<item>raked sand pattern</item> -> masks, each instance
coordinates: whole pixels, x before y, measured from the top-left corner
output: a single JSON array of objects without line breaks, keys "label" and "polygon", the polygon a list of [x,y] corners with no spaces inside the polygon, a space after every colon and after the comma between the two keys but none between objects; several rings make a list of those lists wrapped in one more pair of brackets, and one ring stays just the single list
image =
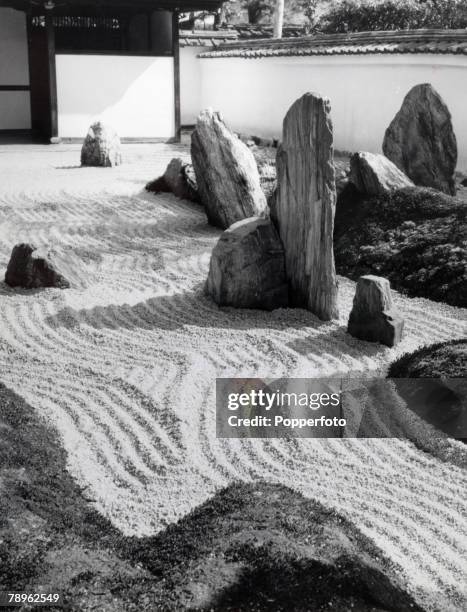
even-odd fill
[{"label": "raked sand pattern", "polygon": [[[467,607],[465,472],[459,466],[422,451],[404,440],[219,440],[215,438],[215,376],[307,377],[325,375],[385,373],[388,363],[402,353],[428,343],[466,335],[466,311],[420,299],[394,298],[406,319],[407,335],[397,350],[363,343],[344,334],[355,284],[341,277],[339,294],[340,322],[322,323],[306,311],[279,310],[273,313],[220,309],[202,294],[211,252],[220,232],[208,226],[201,208],[168,195],[155,196],[144,191],[144,183],[161,173],[173,155],[187,156],[187,148],[164,145],[125,145],[125,164],[115,169],[79,169],[79,146],[0,146],[0,271],[2,278],[14,243],[22,241],[53,245],[73,286],[67,290],[21,291],[0,284],[0,343],[1,379],[58,427],[69,457],[69,468],[98,508],[127,534],[157,533],[232,480],[264,479],[284,483],[344,513],[397,564],[420,603],[435,611],[461,610]],[[465,449],[454,443],[456,454]]]}]

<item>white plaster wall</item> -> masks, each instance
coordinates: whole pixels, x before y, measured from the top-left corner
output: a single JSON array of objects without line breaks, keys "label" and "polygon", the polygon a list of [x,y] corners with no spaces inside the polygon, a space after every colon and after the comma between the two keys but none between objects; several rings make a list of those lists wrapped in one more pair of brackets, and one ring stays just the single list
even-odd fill
[{"label": "white plaster wall", "polygon": [[[25,13],[6,8],[0,8],[0,85],[7,86],[16,85],[29,86],[28,48],[27,41],[26,18]],[[31,125],[30,108],[30,97],[28,91],[0,91],[0,129],[30,129]]]},{"label": "white plaster wall", "polygon": [[280,137],[283,117],[294,100],[307,91],[316,91],[328,97],[331,102],[335,148],[348,151],[365,150],[380,153],[385,130],[399,108],[405,95],[414,84],[430,82],[445,100],[451,112],[459,150],[459,168],[467,170],[467,57],[451,55],[425,55],[391,54],[317,57],[275,57],[256,59],[232,58],[200,59],[202,82],[200,109],[209,106],[221,111],[225,119],[235,130],[265,137]]},{"label": "white plaster wall", "polygon": [[181,113],[181,121],[182,125],[190,125],[194,124],[201,109],[201,61],[196,56],[203,51],[206,51],[206,47],[180,47],[180,91]]},{"label": "white plaster wall", "polygon": [[58,127],[59,137],[84,137],[90,125],[97,120],[101,120],[113,126],[121,137],[148,138],[166,138],[173,137],[175,132],[174,115],[174,79],[173,57],[151,57],[92,55],[56,55],[57,79]]}]

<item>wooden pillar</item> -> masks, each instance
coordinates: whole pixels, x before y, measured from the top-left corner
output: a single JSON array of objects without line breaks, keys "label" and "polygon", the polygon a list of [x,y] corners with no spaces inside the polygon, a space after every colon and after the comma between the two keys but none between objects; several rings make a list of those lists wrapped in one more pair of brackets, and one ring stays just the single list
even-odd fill
[{"label": "wooden pillar", "polygon": [[147,49],[148,53],[151,53],[153,49],[153,45],[152,26],[152,11],[147,12],[147,29],[148,47]]},{"label": "wooden pillar", "polygon": [[58,119],[57,96],[56,64],[55,55],[55,35],[52,10],[48,9],[45,14],[45,20],[47,43],[48,75],[48,82],[50,109],[50,124],[49,135],[50,143],[55,144],[60,142],[58,134]]},{"label": "wooden pillar", "polygon": [[180,143],[181,133],[181,118],[180,95],[180,62],[179,39],[179,18],[178,10],[174,10],[172,14],[172,44],[174,63],[174,101],[175,123],[175,141]]}]

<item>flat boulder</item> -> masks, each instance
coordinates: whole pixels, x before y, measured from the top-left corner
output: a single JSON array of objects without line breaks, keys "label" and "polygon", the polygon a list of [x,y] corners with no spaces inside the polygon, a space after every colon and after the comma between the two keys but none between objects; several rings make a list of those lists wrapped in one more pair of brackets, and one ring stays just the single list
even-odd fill
[{"label": "flat boulder", "polygon": [[177,198],[198,202],[199,198],[196,181],[192,165],[184,162],[179,158],[173,158],[169,163],[163,175],[146,185],[147,190],[155,193],[166,192],[172,192]]},{"label": "flat boulder", "polygon": [[404,321],[393,307],[390,284],[386,278],[370,275],[358,278],[354,300],[348,323],[348,333],[359,339],[371,342],[377,342],[393,348],[402,338]]},{"label": "flat boulder", "polygon": [[288,291],[285,271],[284,250],[276,229],[269,219],[254,217],[237,222],[223,232],[213,251],[206,286],[206,291],[218,305],[269,310],[288,306]]},{"label": "flat boulder", "polygon": [[69,281],[57,270],[56,266],[53,262],[51,253],[45,250],[36,248],[34,245],[26,243],[16,244],[13,250],[7,268],[5,278],[5,282],[12,287],[20,287],[29,289],[43,287],[51,287],[66,288],[70,286]]},{"label": "flat boulder", "polygon": [[324,321],[337,317],[337,281],[335,271],[333,247],[333,237],[336,200],[335,171],[333,157],[333,133],[329,101],[318,94],[308,93],[297,100],[288,110],[283,123],[283,138],[277,152],[277,188],[271,200],[271,216],[276,224],[285,249],[287,279],[289,284],[289,296],[292,306],[308,309]]},{"label": "flat boulder", "polygon": [[383,155],[366,152],[358,152],[353,154],[350,160],[350,171],[349,180],[356,188],[360,193],[370,196],[375,196],[387,194],[393,191],[407,187],[414,186],[414,184],[396,165]]},{"label": "flat boulder", "polygon": [[113,128],[101,122],[95,122],[89,129],[83,144],[81,152],[81,166],[110,167],[120,165],[122,161],[121,145],[119,136]]},{"label": "flat boulder", "polygon": [[200,112],[191,142],[191,155],[201,201],[205,208],[209,223],[224,230],[237,221],[254,216],[266,217],[268,213],[266,198],[261,188],[259,172],[253,153],[224,123],[219,113],[208,109]]},{"label": "flat boulder", "polygon": [[452,124],[450,112],[442,98],[430,84],[420,84],[412,88],[405,97],[400,109],[387,129],[384,137],[383,148],[384,154],[417,185],[431,187],[450,195],[455,195],[456,191],[454,174],[457,162],[457,144]]}]

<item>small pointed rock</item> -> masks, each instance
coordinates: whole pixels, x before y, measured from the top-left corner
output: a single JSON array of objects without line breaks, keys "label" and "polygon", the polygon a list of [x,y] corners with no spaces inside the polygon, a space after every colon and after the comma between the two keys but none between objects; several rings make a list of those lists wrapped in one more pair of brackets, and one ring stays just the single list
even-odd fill
[{"label": "small pointed rock", "polygon": [[169,163],[163,175],[146,185],[146,189],[151,192],[157,193],[164,192],[170,192],[179,198],[195,202],[199,202],[199,197],[196,182],[192,165],[184,162],[179,158],[173,158]]},{"label": "small pointed rock", "polygon": [[10,260],[7,267],[5,278],[5,282],[12,287],[20,287],[29,289],[43,287],[51,287],[66,288],[70,286],[69,282],[57,269],[51,259],[50,253],[37,249],[34,245],[26,243],[17,244],[13,249]]},{"label": "small pointed rock", "polygon": [[360,277],[357,283],[356,292],[353,302],[353,306],[348,323],[348,333],[359,339],[372,342],[378,342],[392,347],[399,343],[402,338],[404,320],[393,307],[390,284],[386,278],[370,275]]},{"label": "small pointed rock", "polygon": [[121,145],[119,137],[115,130],[111,127],[100,122],[95,122],[89,129],[82,147],[81,154],[81,165],[85,166],[108,167],[120,165],[122,161]]}]

